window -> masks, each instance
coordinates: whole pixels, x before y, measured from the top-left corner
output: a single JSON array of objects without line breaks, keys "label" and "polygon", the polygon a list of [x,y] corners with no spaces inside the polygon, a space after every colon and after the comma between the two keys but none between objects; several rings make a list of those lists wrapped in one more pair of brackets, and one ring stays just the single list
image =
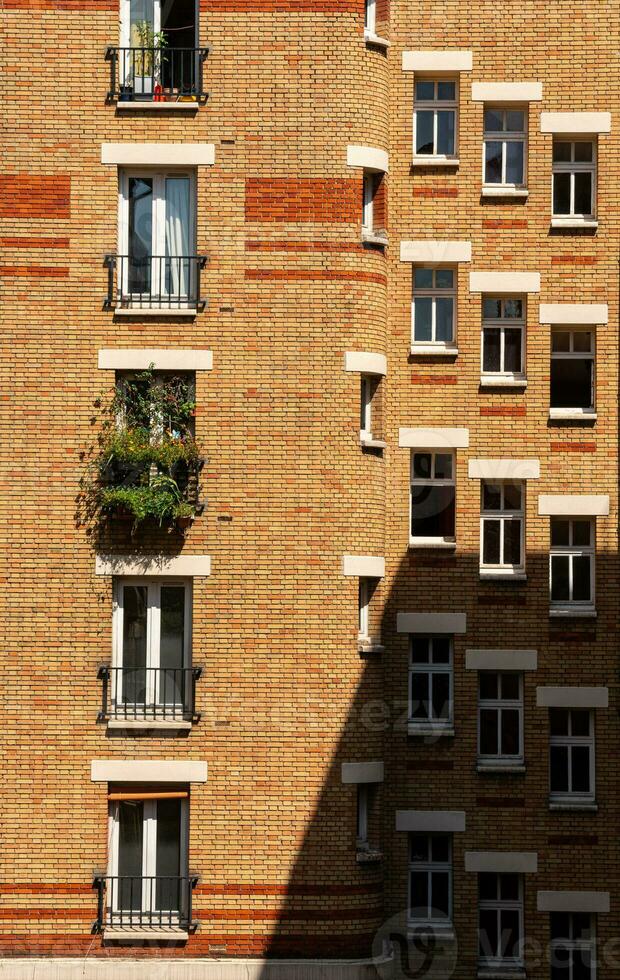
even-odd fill
[{"label": "window", "polygon": [[453,543],[455,539],[455,495],[454,454],[450,452],[412,452],[411,488],[411,543]]},{"label": "window", "polygon": [[114,649],[112,688],[112,707],[115,715],[134,719],[172,719],[185,716],[191,706],[191,668],[190,661],[191,623],[191,584],[180,580],[146,581],[142,579],[119,579],[115,582]]},{"label": "window", "polygon": [[480,764],[518,765],[523,763],[523,679],[521,673],[479,671],[479,695],[478,760]]},{"label": "window", "polygon": [[448,727],[453,724],[453,641],[451,637],[445,636],[426,637],[413,636],[410,643],[409,690],[409,725],[411,730],[417,726],[426,730],[429,726]]},{"label": "window", "polygon": [[480,965],[489,968],[523,967],[522,947],[523,943],[523,884],[521,875],[513,873],[479,873],[479,955]]},{"label": "window", "polygon": [[454,345],[455,336],[456,304],[456,275],[454,269],[436,269],[416,267],[413,272],[412,344],[445,346]]},{"label": "window", "polygon": [[195,373],[154,372],[147,370],[139,373],[118,372],[116,378],[117,399],[116,397],[117,421],[120,428],[148,430],[152,441],[160,441],[163,434],[173,439],[183,439],[194,436],[195,424]]},{"label": "window", "polygon": [[594,713],[588,709],[575,709],[553,708],[550,712],[550,797],[552,801],[589,802],[594,801]]},{"label": "window", "polygon": [[167,173],[122,171],[120,182],[120,214],[118,286],[124,298],[133,303],[146,305],[187,306],[193,301],[195,306],[197,269],[195,218],[195,174],[187,172],[175,172]]},{"label": "window", "polygon": [[551,339],[551,359],[550,402],[551,414],[560,415],[564,412],[587,415],[594,412],[594,373],[595,355],[594,332],[589,330],[560,330],[552,330]]},{"label": "window", "polygon": [[456,80],[420,80],[415,81],[414,122],[414,155],[455,159],[456,151],[456,129],[458,88]]},{"label": "window", "polygon": [[360,408],[360,438],[363,440],[372,440],[372,400],[376,383],[374,378],[368,375],[362,375],[360,385],[361,389]]},{"label": "window", "polygon": [[366,578],[359,578],[359,589],[358,593],[359,619],[358,636],[360,640],[369,640],[369,612],[371,593],[372,592],[370,581]]},{"label": "window", "polygon": [[490,380],[495,379],[499,381],[512,380],[525,380],[525,307],[524,300],[520,298],[502,298],[484,297],[483,302],[482,347],[482,377]]},{"label": "window", "polygon": [[199,63],[194,51],[198,42],[196,11],[193,4],[175,0],[171,3],[163,3],[159,0],[120,0],[120,25],[119,77],[122,86],[121,95],[125,100],[150,101],[176,100],[181,95],[197,93]]},{"label": "window", "polygon": [[481,485],[481,572],[508,574],[524,571],[524,484],[519,482],[500,481],[496,482],[484,480]]},{"label": "window", "polygon": [[410,834],[410,868],[409,917],[411,921],[447,925],[452,921],[452,840],[449,834]]},{"label": "window", "polygon": [[365,0],[365,36],[376,36],[376,0]]},{"label": "window", "polygon": [[580,609],[587,611],[594,608],[594,525],[591,519],[572,519],[556,517],[551,519],[550,588],[551,606],[576,611]]},{"label": "window", "polygon": [[588,140],[571,141],[554,140],[553,147],[553,216],[563,218],[592,218],[595,213],[596,150],[594,141]]},{"label": "window", "polygon": [[[177,926],[186,925],[189,906],[188,851],[188,792],[167,785],[159,798],[135,799],[135,792],[110,792],[110,831],[109,876],[107,886],[108,924],[152,926],[160,925]],[[148,796],[158,796],[156,791]]]},{"label": "window", "polygon": [[550,913],[551,961],[550,980],[595,980],[595,923],[594,916],[588,913],[562,912]]},{"label": "window", "polygon": [[527,133],[527,113],[522,109],[506,109],[489,107],[484,110],[484,184],[491,187],[522,188],[525,184],[525,157]]}]

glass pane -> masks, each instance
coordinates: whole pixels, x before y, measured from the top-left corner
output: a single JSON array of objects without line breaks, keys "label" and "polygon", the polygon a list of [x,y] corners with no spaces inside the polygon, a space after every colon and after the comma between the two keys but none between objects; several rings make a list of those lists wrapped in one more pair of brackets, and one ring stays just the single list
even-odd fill
[{"label": "glass pane", "polygon": [[490,709],[481,709],[480,714],[480,755],[494,756],[498,754],[498,711]]},{"label": "glass pane", "polygon": [[483,553],[482,560],[484,565],[496,565],[500,564],[500,542],[501,524],[500,520],[486,519],[483,522]]},{"label": "glass pane", "polygon": [[485,175],[484,179],[486,184],[490,184],[501,183],[502,177],[502,142],[487,140],[485,143]]},{"label": "glass pane", "polygon": [[591,522],[587,520],[574,520],[572,523],[572,544],[579,547],[585,547],[590,546]]},{"label": "glass pane", "polygon": [[434,100],[435,84],[433,81],[418,80],[415,85],[415,99],[422,101],[430,101]]},{"label": "glass pane", "polygon": [[415,478],[424,479],[430,478],[431,474],[432,454],[428,453],[414,453],[413,460],[413,472]]},{"label": "glass pane", "polygon": [[551,358],[550,406],[554,408],[592,408],[592,386],[593,362],[590,358],[582,360],[578,358],[562,359]]},{"label": "glass pane", "polygon": [[483,299],[483,319],[499,319],[501,316],[501,300],[487,297]]},{"label": "glass pane", "polygon": [[506,299],[504,303],[503,317],[508,318],[522,318],[523,314],[523,301],[519,299]]},{"label": "glass pane", "polygon": [[417,663],[429,663],[430,659],[430,642],[428,638],[416,638],[412,642],[412,662]]},{"label": "glass pane", "polygon": [[179,911],[181,907],[180,883],[178,879],[181,874],[181,855],[180,851],[181,835],[181,800],[157,800],[156,879],[156,909]]},{"label": "glass pane", "polygon": [[573,556],[573,600],[586,602],[591,600],[591,583],[590,579],[591,561],[590,556]]},{"label": "glass pane", "polygon": [[571,162],[571,143],[569,142],[557,140],[553,142],[553,162]]},{"label": "glass pane", "polygon": [[184,676],[183,671],[184,661],[185,611],[185,588],[177,586],[162,586],[161,591],[160,665],[162,669],[160,677],[159,703],[184,703]]},{"label": "glass pane", "polygon": [[498,897],[498,876],[493,873],[480,873],[478,876],[479,895],[480,901],[495,901]]},{"label": "glass pane", "polygon": [[498,674],[490,671],[481,671],[479,675],[479,695],[481,700],[493,700],[497,699],[499,691],[498,684]]},{"label": "glass pane", "polygon": [[569,913],[554,912],[550,914],[550,935],[551,939],[566,939],[570,938],[570,918]]},{"label": "glass pane", "polygon": [[510,184],[524,184],[524,144],[519,141],[508,141],[506,145],[506,182]]},{"label": "glass pane", "polygon": [[551,600],[557,602],[563,602],[568,601],[570,597],[569,588],[569,557],[566,555],[551,555]]},{"label": "glass pane", "polygon": [[553,213],[557,215],[568,215],[571,213],[570,208],[570,174],[566,173],[555,173],[553,176]]},{"label": "glass pane", "polygon": [[504,332],[504,363],[503,370],[507,372],[522,373],[522,333],[520,329],[511,329],[507,328]]},{"label": "glass pane", "polygon": [[427,918],[428,914],[429,895],[428,894],[428,874],[424,871],[411,873],[411,913],[414,918]]},{"label": "glass pane", "polygon": [[151,178],[130,177],[128,181],[128,253],[127,286],[129,293],[149,293],[151,285],[153,182]]},{"label": "glass pane", "polygon": [[118,804],[118,872],[120,880],[115,896],[111,896],[111,906],[118,905],[119,910],[140,910],[142,906],[143,837],[143,803],[139,801],[123,801]]},{"label": "glass pane", "polygon": [[438,297],[436,300],[436,333],[435,340],[439,342],[451,342],[454,336],[453,327],[453,307],[454,303],[452,298],[444,297]]},{"label": "glass pane", "polygon": [[555,947],[552,952],[551,963],[551,972],[550,974],[551,980],[571,980],[570,969],[570,957],[567,949],[560,947]]},{"label": "glass pane", "polygon": [[516,673],[501,673],[501,696],[503,700],[518,700],[520,696],[520,675]]},{"label": "glass pane", "polygon": [[590,770],[590,750],[588,746],[573,746],[571,750],[572,756],[572,784],[571,788],[572,792],[577,793],[587,794],[591,791]]},{"label": "glass pane", "polygon": [[454,155],[455,149],[455,112],[452,110],[441,110],[437,112],[437,153],[444,155]]},{"label": "glass pane", "polygon": [[563,736],[568,735],[569,730],[568,725],[569,715],[567,709],[550,709],[550,731],[552,735],[556,735]]},{"label": "glass pane", "polygon": [[130,0],[129,8],[130,12],[130,45],[133,47],[141,47],[143,42],[140,33],[137,28],[140,24],[145,22],[152,27],[154,26],[154,0]]},{"label": "glass pane", "polygon": [[590,951],[586,949],[578,949],[573,951],[573,971],[572,980],[593,980],[592,965],[592,956]]},{"label": "glass pane", "polygon": [[483,372],[501,372],[500,352],[501,332],[500,328],[485,328],[483,332]]},{"label": "glass pane", "polygon": [[499,875],[499,896],[502,901],[517,901],[519,898],[519,878],[518,874],[510,873],[504,873]]},{"label": "glass pane", "polygon": [[569,789],[568,764],[568,746],[556,746],[552,745],[550,748],[550,786],[551,792],[558,793],[566,793]]},{"label": "glass pane", "polygon": [[433,138],[434,116],[434,111],[416,110],[416,154],[431,154],[434,152],[433,147]]},{"label": "glass pane", "polygon": [[427,861],[429,858],[428,848],[429,850],[429,838],[423,834],[410,834],[410,858],[412,862],[416,862]]},{"label": "glass pane", "polygon": [[519,483],[510,483],[508,482],[504,484],[504,509],[509,510],[521,510],[522,504],[522,485]]},{"label": "glass pane", "polygon": [[435,273],[435,283],[437,288],[448,289],[452,289],[454,285],[454,271],[451,269],[437,269]]},{"label": "glass pane", "polygon": [[559,518],[552,518],[551,523],[551,544],[555,546],[568,546],[570,542],[569,533],[570,535],[570,522],[567,520]]},{"label": "glass pane", "polygon": [[166,292],[175,296],[187,296],[189,292],[189,262],[190,244],[189,240],[190,224],[190,180],[186,177],[165,179],[165,200],[166,216],[165,220],[166,264]]},{"label": "glass pane", "polygon": [[456,96],[456,87],[454,81],[439,81],[437,84],[437,96],[438,100],[447,101],[454,101]]},{"label": "glass pane", "polygon": [[430,289],[433,285],[433,270],[431,269],[416,267],[414,270],[414,287],[420,289]]},{"label": "glass pane", "polygon": [[448,672],[444,673],[434,673],[432,683],[432,715],[434,719],[441,720],[449,720],[450,716],[449,704],[450,692],[450,680]]},{"label": "glass pane", "polygon": [[572,735],[578,737],[587,737],[590,733],[590,714],[588,710],[581,710],[575,709],[570,712],[571,732]]},{"label": "glass pane", "polygon": [[572,917],[573,923],[573,938],[578,941],[585,940],[587,941],[591,937],[593,933],[591,917],[588,913],[573,913]]},{"label": "glass pane", "polygon": [[450,453],[435,453],[435,468],[434,475],[436,479],[452,479],[452,470],[453,458]]},{"label": "glass pane", "polygon": [[480,909],[479,916],[479,948],[480,958],[486,958],[495,957],[498,952],[499,943],[498,926],[498,916],[496,910],[484,909]]},{"label": "glass pane", "polygon": [[433,872],[431,878],[432,889],[431,896],[432,917],[440,919],[449,917],[449,874],[446,870],[445,872]]},{"label": "glass pane", "polygon": [[520,724],[519,723],[519,712],[515,709],[505,709],[502,711],[501,730],[501,754],[505,756],[517,756],[520,750],[519,737]]},{"label": "glass pane", "polygon": [[412,537],[440,537],[453,538],[455,533],[455,492],[453,486],[413,486],[412,491]]},{"label": "glass pane", "polygon": [[592,352],[593,348],[592,341],[592,335],[590,331],[576,331],[573,335],[573,348],[575,352]]},{"label": "glass pane", "polygon": [[433,835],[431,838],[431,857],[433,862],[439,862],[446,863],[449,861],[450,853],[450,843],[448,835]]},{"label": "glass pane", "polygon": [[504,565],[520,566],[522,561],[521,554],[521,519],[512,519],[504,521],[504,550],[503,561]]},{"label": "glass pane", "polygon": [[415,719],[425,720],[429,718],[430,698],[429,692],[430,686],[429,673],[415,672],[411,674],[412,712],[411,717]]},{"label": "glass pane", "polygon": [[414,297],[414,340],[419,342],[432,340],[432,307],[433,301],[431,297]]},{"label": "glass pane", "polygon": [[500,914],[500,918],[502,942],[502,956],[512,958],[519,956],[520,930],[520,916],[518,910],[508,909],[503,909]]},{"label": "glass pane", "polygon": [[123,586],[123,640],[122,663],[122,701],[127,704],[144,704],[146,700],[147,627],[147,586]]},{"label": "glass pane", "polygon": [[525,128],[525,113],[521,110],[506,110],[506,131],[511,132],[523,132]]},{"label": "glass pane", "polygon": [[501,485],[487,481],[482,482],[482,506],[483,510],[499,511],[501,508]]},{"label": "glass pane", "polygon": [[593,159],[593,144],[590,142],[579,141],[574,144],[574,160],[577,162],[591,162]]},{"label": "glass pane", "polygon": [[591,173],[576,173],[574,178],[575,182],[575,190],[574,213],[580,215],[590,215],[593,213],[592,200],[592,183],[593,177]]},{"label": "glass pane", "polygon": [[493,133],[502,131],[503,127],[503,116],[502,111],[490,108],[486,108],[484,111],[484,131]]},{"label": "glass pane", "polygon": [[570,346],[571,334],[566,331],[553,331],[552,334],[551,348],[553,352],[570,352]]},{"label": "glass pane", "polygon": [[448,664],[450,661],[451,643],[449,638],[445,637],[434,637],[432,643],[432,648],[433,654],[432,659],[435,664]]}]

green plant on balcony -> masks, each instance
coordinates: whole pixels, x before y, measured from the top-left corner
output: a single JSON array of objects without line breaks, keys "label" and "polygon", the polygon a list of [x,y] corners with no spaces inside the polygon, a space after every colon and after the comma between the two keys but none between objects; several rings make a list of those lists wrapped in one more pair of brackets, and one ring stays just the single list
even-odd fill
[{"label": "green plant on balcony", "polygon": [[156,82],[160,82],[161,66],[166,57],[163,51],[167,45],[166,33],[161,31],[156,32],[151,22],[147,20],[139,20],[132,25],[132,45],[142,50],[138,63],[134,63],[134,75],[143,77],[154,78]]}]

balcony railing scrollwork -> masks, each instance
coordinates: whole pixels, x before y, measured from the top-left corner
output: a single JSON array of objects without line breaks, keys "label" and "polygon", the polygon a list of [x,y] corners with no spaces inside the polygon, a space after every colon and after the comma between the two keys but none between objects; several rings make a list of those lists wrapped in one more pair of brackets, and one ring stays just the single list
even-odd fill
[{"label": "balcony railing scrollwork", "polygon": [[211,47],[188,48],[168,46],[164,47],[120,47],[108,46],[105,55],[110,65],[110,87],[107,96],[107,102],[142,102],[174,104],[184,102],[204,104],[208,94],[204,91],[203,68]]},{"label": "balcony railing scrollwork", "polygon": [[148,722],[197,722],[201,717],[196,711],[196,684],[202,673],[202,667],[174,668],[170,667],[121,666],[100,665],[97,676],[102,682],[101,708],[98,715],[98,721]]}]

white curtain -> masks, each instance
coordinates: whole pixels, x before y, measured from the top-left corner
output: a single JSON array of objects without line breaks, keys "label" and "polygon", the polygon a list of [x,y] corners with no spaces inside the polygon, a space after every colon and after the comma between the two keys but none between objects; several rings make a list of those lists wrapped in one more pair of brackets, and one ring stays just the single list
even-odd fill
[{"label": "white curtain", "polygon": [[[183,178],[166,178],[165,197],[166,217],[165,221],[166,257],[172,261],[166,263],[169,269],[166,279],[166,291],[174,296],[188,297],[190,282],[189,245],[190,219],[190,182],[188,177]],[[180,256],[187,257],[179,260]]]}]

